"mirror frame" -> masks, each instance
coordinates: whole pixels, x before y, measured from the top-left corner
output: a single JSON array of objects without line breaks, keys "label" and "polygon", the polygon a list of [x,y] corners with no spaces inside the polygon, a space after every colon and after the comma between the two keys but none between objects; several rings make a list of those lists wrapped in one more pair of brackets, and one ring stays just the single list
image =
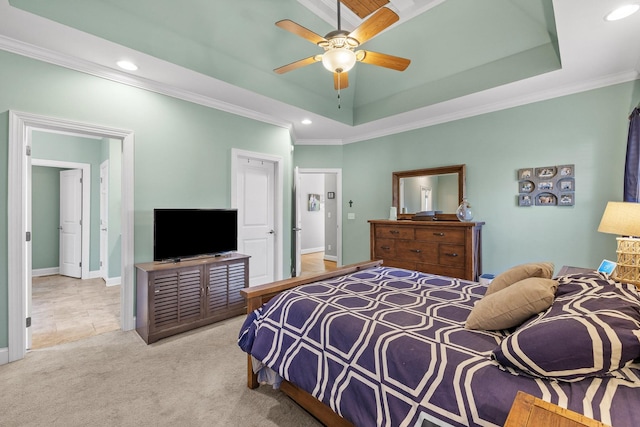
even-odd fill
[{"label": "mirror frame", "polygon": [[[419,169],[415,170],[392,172],[392,206],[396,207],[398,213],[396,217],[400,220],[410,220],[415,213],[408,213],[404,214],[400,213],[399,200],[400,179],[419,176],[431,175],[450,174],[454,173],[458,174],[458,197],[460,204],[465,196],[466,168],[465,164],[455,165],[432,168]],[[433,220],[448,220],[459,221],[454,211],[453,213],[443,213],[436,216]]]}]

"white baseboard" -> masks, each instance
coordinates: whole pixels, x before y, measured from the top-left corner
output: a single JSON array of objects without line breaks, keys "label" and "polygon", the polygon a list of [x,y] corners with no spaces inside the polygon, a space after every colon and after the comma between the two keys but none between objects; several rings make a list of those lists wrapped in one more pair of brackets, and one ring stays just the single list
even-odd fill
[{"label": "white baseboard", "polygon": [[59,274],[59,267],[50,267],[52,268],[33,269],[32,272],[32,277],[39,277],[44,276],[55,275]]},{"label": "white baseboard", "polygon": [[9,357],[8,348],[0,348],[0,365],[8,364],[9,362]]},{"label": "white baseboard", "polygon": [[301,249],[301,254],[307,254],[311,253],[322,252],[324,251],[324,247],[316,247],[318,248],[313,248]]},{"label": "white baseboard", "polygon": [[115,277],[111,278],[107,278],[105,281],[106,282],[106,286],[116,286],[121,285],[121,277]]},{"label": "white baseboard", "polygon": [[337,262],[337,256],[333,255],[326,255],[325,253],[324,260],[329,261]]},{"label": "white baseboard", "polygon": [[[51,268],[36,269],[32,270],[32,277],[39,277],[59,274],[59,267],[53,267]],[[116,286],[121,284],[121,277],[113,277],[105,280],[106,286]],[[89,271],[89,279],[101,278],[100,270]]]}]

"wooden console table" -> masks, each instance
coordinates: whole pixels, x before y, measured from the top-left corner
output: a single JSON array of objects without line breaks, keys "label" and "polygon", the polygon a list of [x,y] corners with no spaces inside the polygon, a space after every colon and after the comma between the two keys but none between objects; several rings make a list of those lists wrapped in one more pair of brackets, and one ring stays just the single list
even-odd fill
[{"label": "wooden console table", "polygon": [[202,258],[178,262],[161,263],[153,262],[136,265],[137,299],[136,329],[140,336],[149,344],[163,338],[225,319],[246,313],[246,305],[240,291],[248,286],[248,266],[249,256],[235,253],[223,256]]}]

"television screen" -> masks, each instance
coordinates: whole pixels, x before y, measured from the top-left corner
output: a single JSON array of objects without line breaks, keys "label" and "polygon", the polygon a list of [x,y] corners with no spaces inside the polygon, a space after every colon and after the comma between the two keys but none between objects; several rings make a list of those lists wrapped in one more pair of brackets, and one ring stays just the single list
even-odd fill
[{"label": "television screen", "polygon": [[177,261],[182,259],[206,255],[214,255],[237,250],[237,209],[154,209],[154,261],[172,260]]}]

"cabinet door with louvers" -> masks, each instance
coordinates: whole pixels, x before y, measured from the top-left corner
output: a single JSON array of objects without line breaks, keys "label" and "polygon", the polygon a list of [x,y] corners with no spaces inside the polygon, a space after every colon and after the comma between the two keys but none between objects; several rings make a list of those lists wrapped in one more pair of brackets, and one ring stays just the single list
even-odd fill
[{"label": "cabinet door with louvers", "polygon": [[240,313],[244,313],[245,302],[239,291],[244,288],[248,279],[248,271],[246,259],[245,260],[216,264],[209,266],[208,273],[207,299],[206,301],[208,316],[212,316],[221,315],[230,311]]},{"label": "cabinet door with louvers", "polygon": [[202,267],[196,267],[188,269],[154,272],[150,289],[153,289],[151,308],[152,309],[150,327],[150,333],[166,328],[191,322],[198,319],[202,316],[202,302],[201,298],[202,288]]}]

